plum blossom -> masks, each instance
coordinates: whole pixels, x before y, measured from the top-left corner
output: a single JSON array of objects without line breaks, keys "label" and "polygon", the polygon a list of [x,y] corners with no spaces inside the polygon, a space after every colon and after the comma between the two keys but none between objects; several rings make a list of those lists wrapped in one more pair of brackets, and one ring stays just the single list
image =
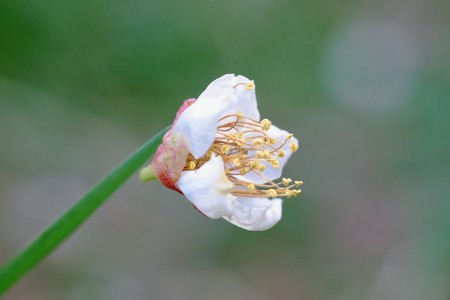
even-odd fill
[{"label": "plum blossom", "polygon": [[141,171],[141,179],[145,181],[157,177],[164,185],[181,193],[204,215],[211,218],[223,218],[231,223],[244,229],[256,231],[269,229],[282,218],[282,197],[290,197],[297,196],[301,190],[297,189],[303,182],[284,178],[280,180],[282,169],[292,153],[298,150],[298,141],[292,134],[276,127],[267,119],[261,119],[257,106],[254,82],[243,76],[228,74],[214,80],[198,98],[186,100],[180,108],[171,129],[167,132],[150,165]]}]

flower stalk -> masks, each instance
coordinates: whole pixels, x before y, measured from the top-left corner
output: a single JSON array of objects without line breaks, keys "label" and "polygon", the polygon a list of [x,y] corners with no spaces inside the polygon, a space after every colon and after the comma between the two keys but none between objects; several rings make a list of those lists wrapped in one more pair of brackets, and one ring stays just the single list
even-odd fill
[{"label": "flower stalk", "polygon": [[101,180],[58,219],[38,236],[27,246],[13,258],[0,268],[0,297],[16,282],[40,262],[44,259],[83,224],[121,185],[151,157],[161,142],[163,136],[169,128],[166,128],[157,134],[133,154],[125,160],[105,177]]}]

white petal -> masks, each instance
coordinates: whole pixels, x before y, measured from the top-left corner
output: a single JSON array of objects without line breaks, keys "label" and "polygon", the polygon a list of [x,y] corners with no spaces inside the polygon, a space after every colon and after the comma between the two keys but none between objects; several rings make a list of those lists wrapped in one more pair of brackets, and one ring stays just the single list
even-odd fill
[{"label": "white petal", "polygon": [[223,111],[222,117],[229,114],[236,114],[237,112],[241,112],[248,117],[259,121],[260,116],[257,108],[257,104],[255,92],[255,89],[248,89],[246,85],[250,83],[254,85],[254,82],[241,75],[227,74],[212,82],[207,88],[199,97],[197,101],[203,101],[208,102],[210,98],[220,97],[224,94],[229,95],[232,103],[227,110]]},{"label": "white petal", "polygon": [[235,225],[248,230],[259,231],[268,229],[274,225],[281,219],[282,211],[282,200],[277,198],[270,200],[266,198],[237,198],[230,193],[234,185],[226,178],[223,167],[223,159],[219,156],[212,156],[210,160],[202,166],[199,170],[193,171],[185,171],[177,183],[178,187],[193,205],[204,214],[211,218],[223,218]]},{"label": "white petal", "polygon": [[282,214],[282,200],[278,198],[270,200],[266,198],[237,198],[233,204],[231,216],[224,216],[225,219],[235,225],[248,230],[256,231],[260,231],[268,229],[275,225],[281,218]]},{"label": "white petal", "polygon": [[178,187],[192,204],[205,215],[211,218],[219,218],[230,214],[231,208],[231,204],[234,200],[235,197],[230,194],[233,185],[227,178],[224,172],[224,166],[222,158],[219,156],[212,156],[211,159],[202,166],[197,171],[185,171],[177,183]]},{"label": "white petal", "polygon": [[218,122],[224,111],[228,110],[232,103],[225,97],[210,98],[209,101],[205,103],[204,101],[199,103],[198,100],[183,112],[177,121],[173,129],[174,132],[179,132],[185,137],[188,144],[188,148],[195,158],[201,158],[211,146],[215,138],[217,131]]},{"label": "white petal", "polygon": [[256,98],[254,89],[248,90],[245,84],[250,83],[250,80],[242,76],[235,76],[231,74],[227,74],[213,81],[192,105],[184,111],[176,123],[173,130],[182,133],[187,139],[190,152],[197,158],[202,157],[211,146],[216,136],[217,128],[220,119],[227,115],[242,112],[247,116],[259,120],[259,113],[257,109]]},{"label": "white petal", "polygon": [[245,77],[240,74],[232,79],[229,84],[233,87],[233,95],[231,99],[234,103],[232,107],[228,111],[224,111],[224,115],[235,114],[238,112],[242,112],[245,116],[258,121],[260,120],[260,116],[259,112],[257,108],[257,103],[255,91],[255,88],[249,89],[247,88],[247,84],[252,84],[254,87],[254,82]]}]

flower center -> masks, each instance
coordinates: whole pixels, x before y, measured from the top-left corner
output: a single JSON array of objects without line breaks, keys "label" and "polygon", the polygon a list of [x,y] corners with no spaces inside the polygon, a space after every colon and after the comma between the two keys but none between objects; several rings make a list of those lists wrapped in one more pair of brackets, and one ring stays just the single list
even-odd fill
[{"label": "flower center", "polygon": [[[289,149],[293,152],[297,151],[298,145],[290,139],[294,136],[290,134],[282,141],[273,138],[268,133],[272,124],[270,120],[266,119],[259,121],[246,117],[241,113],[226,115],[219,120],[219,124],[215,140],[212,146],[204,156],[196,160],[190,153],[184,171],[195,170],[199,168],[210,159],[211,155],[220,155],[224,162],[226,176],[234,185],[232,194],[239,197],[253,197],[257,198],[266,197],[291,197],[296,196],[302,191],[299,189],[295,189],[304,183],[301,181],[293,181],[289,178],[283,178],[278,182],[270,180],[265,175],[269,168],[277,169],[281,167],[279,159],[285,156],[285,152],[282,148],[289,143]],[[247,181],[245,175],[252,172],[261,178],[266,183],[262,184],[258,184]]]}]

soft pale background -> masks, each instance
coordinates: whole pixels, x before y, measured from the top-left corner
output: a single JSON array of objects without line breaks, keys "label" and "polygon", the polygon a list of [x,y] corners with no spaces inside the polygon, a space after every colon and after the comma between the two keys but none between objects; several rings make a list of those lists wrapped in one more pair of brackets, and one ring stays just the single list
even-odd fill
[{"label": "soft pale background", "polygon": [[0,262],[9,258],[123,158],[172,121],[175,111],[184,99],[198,96],[210,81],[225,73],[239,73],[256,80],[260,111],[274,123],[295,133],[301,140],[300,150],[286,169],[287,176],[306,181],[300,198],[285,200],[283,220],[270,231],[259,233],[246,232],[223,221],[208,220],[196,212],[184,198],[157,183],[143,184],[135,176],[60,249],[12,289],[6,299],[220,299],[450,300],[450,44],[450,2],[442,0],[344,1],[273,0],[235,1],[108,1],[102,0],[60,1],[0,1]]}]

